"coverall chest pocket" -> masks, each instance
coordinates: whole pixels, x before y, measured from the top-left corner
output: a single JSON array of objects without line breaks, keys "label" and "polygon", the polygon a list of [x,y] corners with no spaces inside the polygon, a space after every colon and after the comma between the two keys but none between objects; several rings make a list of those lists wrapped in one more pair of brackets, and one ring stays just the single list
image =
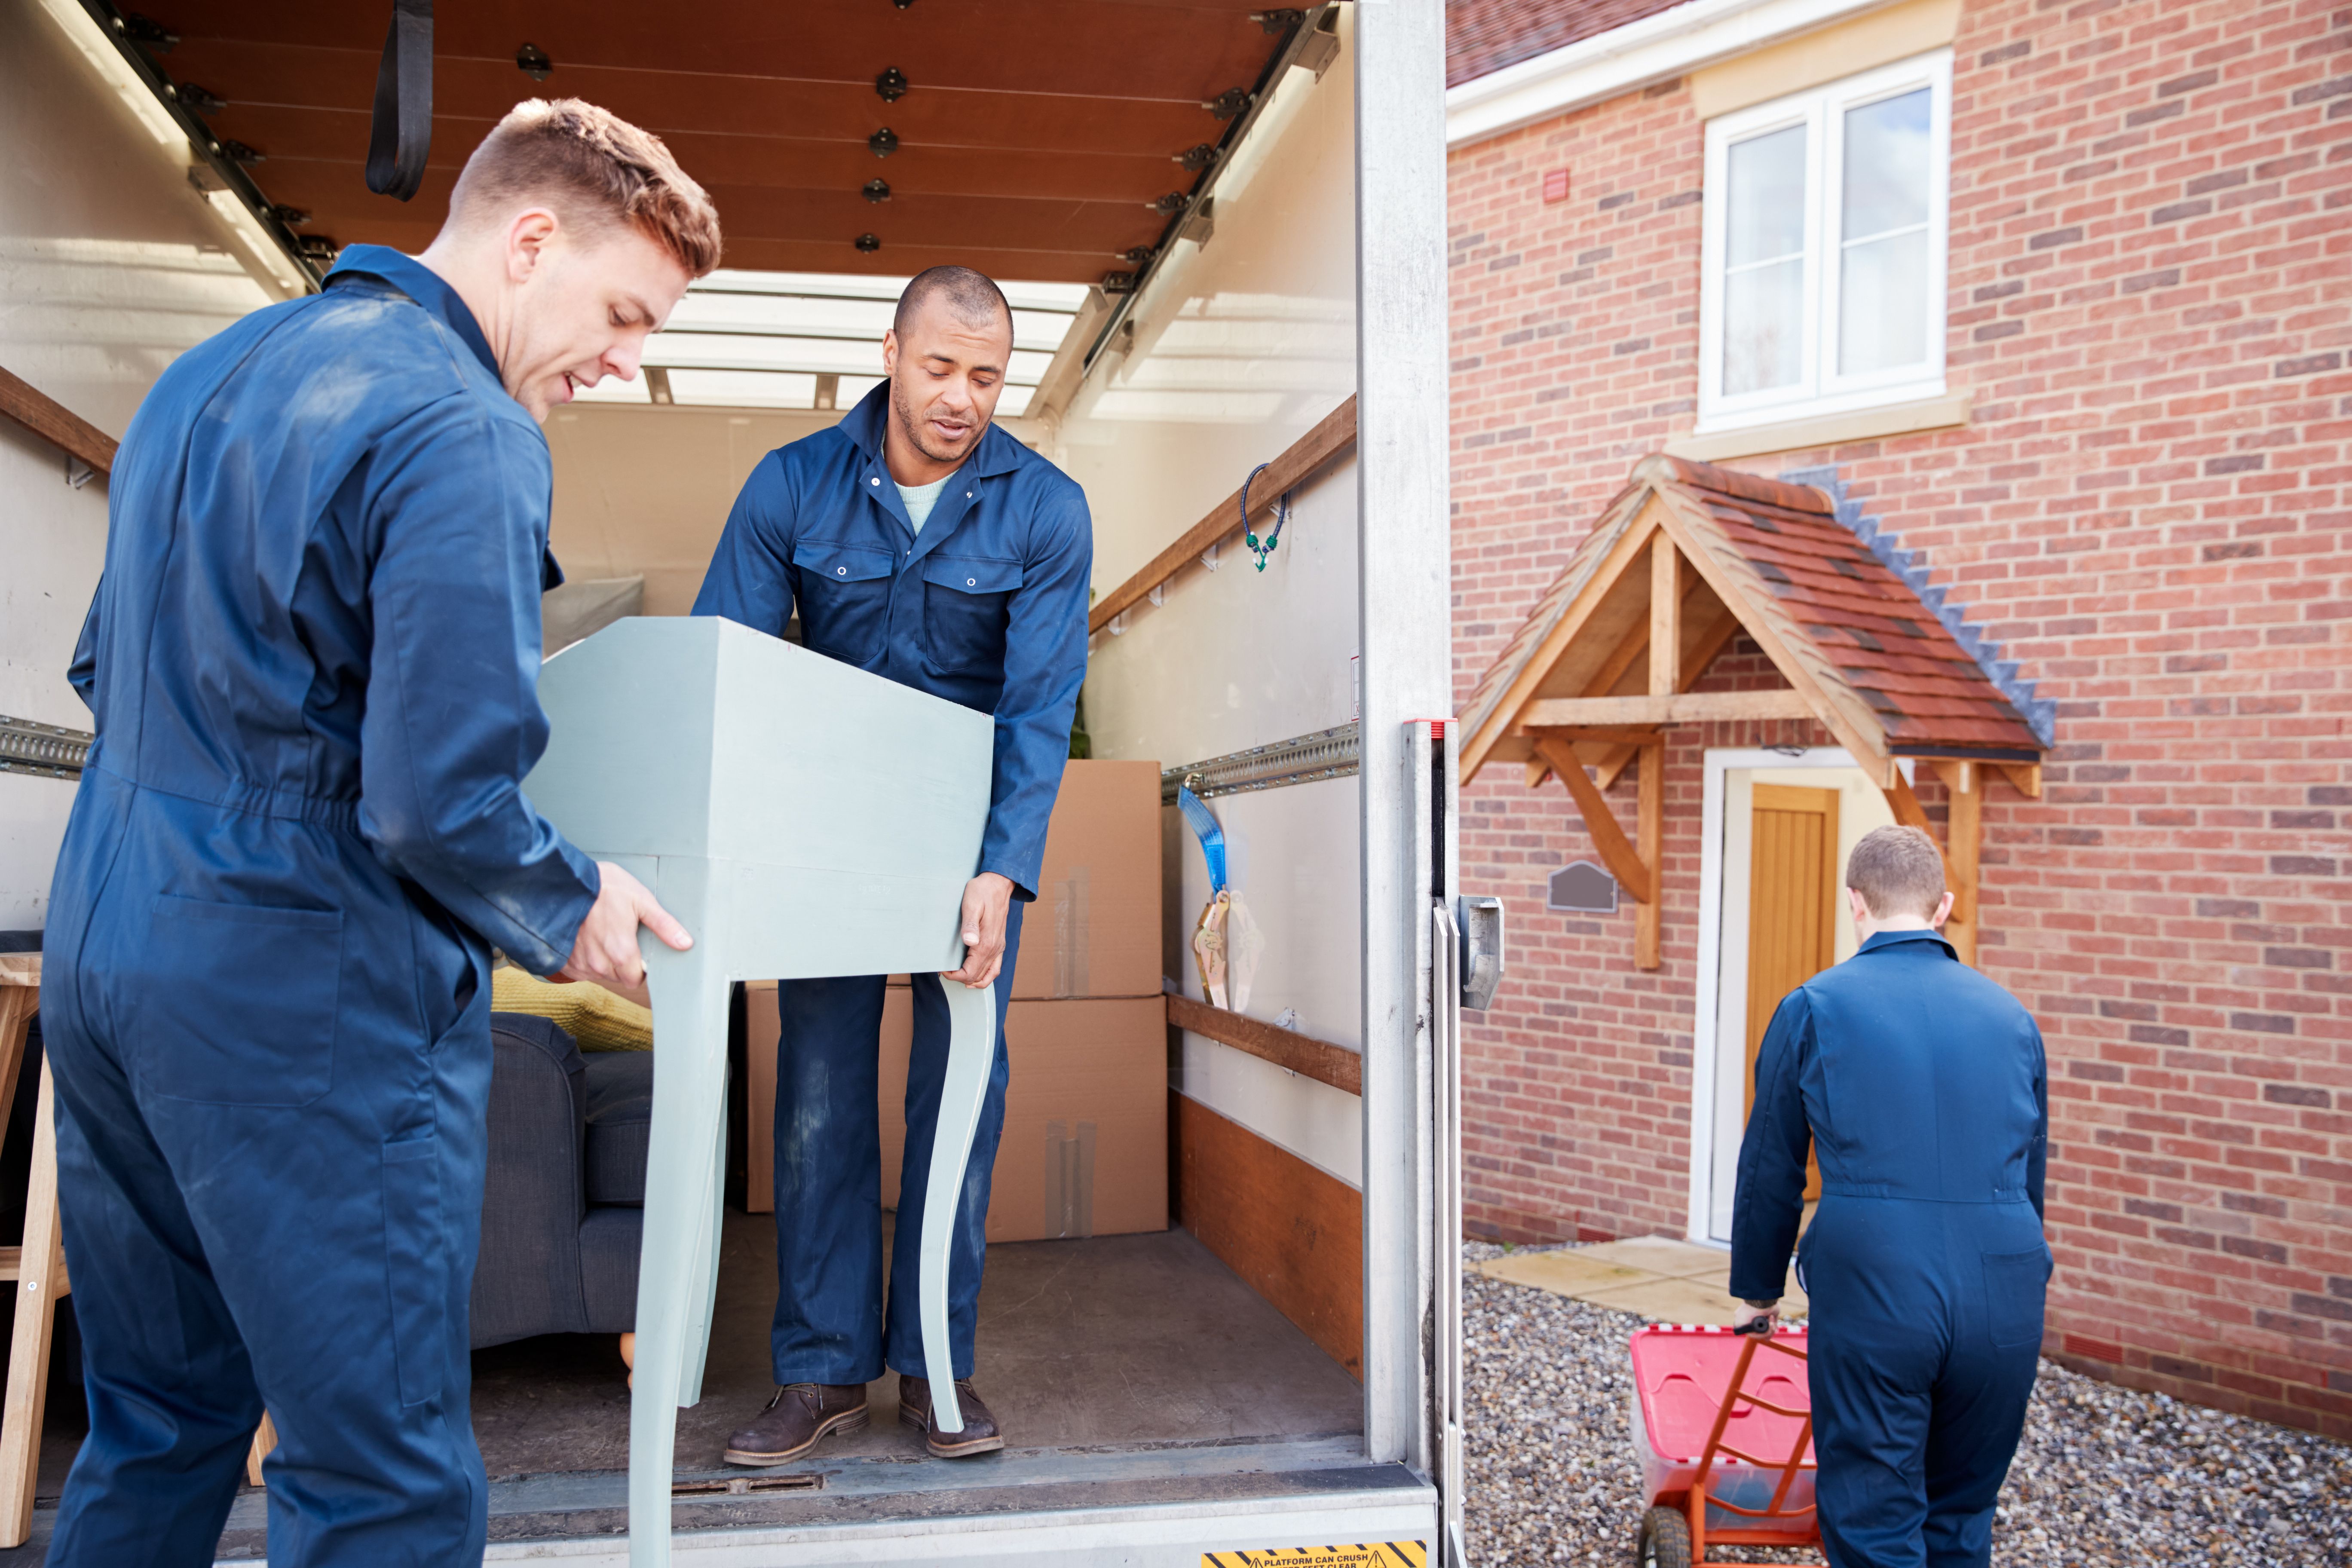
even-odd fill
[{"label": "coverall chest pocket", "polygon": [[825,541],[800,541],[792,556],[797,580],[796,593],[805,647],[861,667],[871,663],[881,651],[887,626],[893,559],[889,552],[879,547]]},{"label": "coverall chest pocket", "polygon": [[1003,674],[1011,598],[1024,579],[1020,562],[967,556],[935,555],[924,561],[925,625],[929,661],[936,671],[945,674]]},{"label": "coverall chest pocket", "polygon": [[149,1092],[172,1099],[247,1107],[303,1107],[325,1096],[332,1082],[344,917],[338,911],[221,903],[168,895],[154,899],[148,945],[137,964],[141,985],[133,1005],[136,1076]]}]

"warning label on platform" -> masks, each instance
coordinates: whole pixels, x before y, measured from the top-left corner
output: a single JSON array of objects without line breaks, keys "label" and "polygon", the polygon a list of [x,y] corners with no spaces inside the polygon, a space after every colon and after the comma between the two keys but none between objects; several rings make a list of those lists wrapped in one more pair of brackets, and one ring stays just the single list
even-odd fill
[{"label": "warning label on platform", "polygon": [[1426,1545],[1422,1541],[1276,1548],[1203,1553],[1201,1568],[1426,1568]]}]

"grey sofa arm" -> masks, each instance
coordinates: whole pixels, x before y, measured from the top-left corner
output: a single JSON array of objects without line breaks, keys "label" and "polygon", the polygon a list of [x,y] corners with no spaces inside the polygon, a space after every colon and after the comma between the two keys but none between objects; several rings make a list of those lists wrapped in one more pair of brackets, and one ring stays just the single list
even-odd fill
[{"label": "grey sofa arm", "polygon": [[580,1230],[588,1208],[583,1170],[586,1102],[583,1060],[569,1035],[550,1021],[522,1015],[492,1014],[494,1063],[487,1129],[488,1161],[479,1255],[471,1293],[471,1341],[476,1349],[543,1333],[590,1331],[592,1324],[583,1289]]}]

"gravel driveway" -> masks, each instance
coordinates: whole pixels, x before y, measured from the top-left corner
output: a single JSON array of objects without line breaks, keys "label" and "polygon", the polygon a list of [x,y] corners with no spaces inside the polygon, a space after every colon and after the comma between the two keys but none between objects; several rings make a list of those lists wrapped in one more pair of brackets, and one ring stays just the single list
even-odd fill
[{"label": "gravel driveway", "polygon": [[[2352,1446],[2092,1380],[2044,1363],[2021,1448],[2002,1495],[1992,1560],[2004,1568],[2323,1568],[2352,1564]],[[1643,1501],[1624,1420],[1631,1384],[1625,1342],[1642,1319],[1469,1272],[1465,1278],[1469,1543],[1477,1568],[1562,1563],[1628,1564]],[[1819,1562],[1805,1552],[1753,1551],[1748,1561]],[[1474,1245],[1470,1258],[1493,1257],[1500,1248]]]}]

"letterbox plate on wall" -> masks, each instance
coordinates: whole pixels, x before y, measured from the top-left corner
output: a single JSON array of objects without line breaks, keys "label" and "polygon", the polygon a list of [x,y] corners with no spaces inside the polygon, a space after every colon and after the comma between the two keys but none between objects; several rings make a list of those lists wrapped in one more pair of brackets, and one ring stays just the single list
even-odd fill
[{"label": "letterbox plate on wall", "polygon": [[1579,860],[1549,875],[1547,905],[1549,911],[1610,914],[1617,912],[1619,884],[1608,871],[1593,862]]}]

